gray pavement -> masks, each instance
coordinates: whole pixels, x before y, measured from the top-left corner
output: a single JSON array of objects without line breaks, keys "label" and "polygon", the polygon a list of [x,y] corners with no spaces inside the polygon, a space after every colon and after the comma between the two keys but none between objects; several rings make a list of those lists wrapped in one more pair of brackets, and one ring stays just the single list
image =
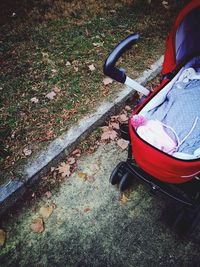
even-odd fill
[{"label": "gray pavement", "polygon": [[[6,243],[0,251],[0,266],[38,266],[77,266],[112,266],[129,266],[133,267],[140,266],[200,266],[199,259],[199,246],[200,234],[198,229],[190,239],[181,239],[171,228],[167,222],[174,205],[150,195],[146,187],[135,180],[132,186],[131,192],[124,204],[120,200],[121,196],[117,188],[109,184],[108,180],[111,172],[118,162],[126,159],[127,152],[118,147],[114,141],[106,145],[100,145],[96,152],[90,155],[82,155],[77,163],[77,170],[71,177],[64,182],[58,192],[53,192],[52,196],[48,201],[46,198],[38,200],[38,208],[35,212],[31,206],[25,205],[20,213],[9,220],[4,226],[7,233]],[[30,226],[33,219],[38,217],[38,209],[48,203],[54,203],[56,207],[50,217],[45,220],[45,230],[41,233],[35,233],[31,231]],[[80,171],[93,178],[87,181],[80,177]]]}]

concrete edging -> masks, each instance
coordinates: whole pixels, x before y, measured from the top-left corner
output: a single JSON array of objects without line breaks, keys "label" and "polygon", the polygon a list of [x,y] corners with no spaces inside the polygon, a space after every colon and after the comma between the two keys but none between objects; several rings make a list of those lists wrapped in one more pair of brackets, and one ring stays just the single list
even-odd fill
[{"label": "concrete edging", "polygon": [[[23,167],[23,171],[20,179],[11,179],[6,183],[0,186],[0,215],[13,205],[26,191],[31,185],[40,179],[41,175],[45,174],[50,168],[61,160],[67,155],[84,139],[96,128],[104,123],[107,118],[112,114],[116,113],[118,110],[124,106],[126,101],[132,96],[135,90],[127,87],[125,87],[118,95],[113,102],[106,102],[102,103],[95,113],[89,115],[83,118],[78,124],[74,126],[68,131],[50,143],[47,148],[39,153],[30,163]],[[154,63],[149,70],[144,71],[143,73],[137,80],[140,84],[145,85],[148,81],[152,79],[160,72],[163,60],[163,56],[161,56],[159,60]]]}]

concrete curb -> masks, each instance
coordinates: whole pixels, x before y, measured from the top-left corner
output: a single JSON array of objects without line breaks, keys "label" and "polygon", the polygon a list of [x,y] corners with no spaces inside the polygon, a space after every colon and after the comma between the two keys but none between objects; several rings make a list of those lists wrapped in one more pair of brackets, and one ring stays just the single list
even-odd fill
[{"label": "concrete curb", "polygon": [[[105,102],[101,104],[101,105],[94,114],[91,114],[83,118],[77,125],[73,126],[70,130],[59,137],[50,143],[47,148],[39,153],[28,165],[24,166],[20,178],[11,179],[6,183],[0,186],[0,215],[13,205],[26,191],[34,183],[40,179],[41,175],[44,175],[52,166],[56,164],[72,151],[77,145],[91,133],[94,129],[103,124],[108,117],[112,114],[115,114],[121,108],[124,106],[126,101],[134,94],[135,90],[125,87],[118,95],[116,99],[112,102]],[[149,70],[144,71],[144,73],[137,80],[140,84],[145,85],[147,81],[152,79],[160,72],[163,60],[163,56],[161,56],[159,60],[154,63]]]}]

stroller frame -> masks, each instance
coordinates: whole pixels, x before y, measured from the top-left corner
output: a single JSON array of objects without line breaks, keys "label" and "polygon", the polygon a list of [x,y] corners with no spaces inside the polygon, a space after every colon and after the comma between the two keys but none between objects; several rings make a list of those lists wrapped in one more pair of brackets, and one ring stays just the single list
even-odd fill
[{"label": "stroller frame", "polygon": [[[200,175],[195,176],[195,179],[179,184],[165,183],[165,182],[154,177],[140,168],[134,160],[132,154],[132,148],[130,135],[128,125],[122,125],[120,127],[121,137],[129,141],[128,153],[127,160],[119,163],[112,172],[110,177],[110,181],[112,185],[118,184],[120,191],[126,190],[129,186],[134,177],[135,178],[145,183],[153,194],[161,193],[163,195],[178,203],[180,208],[173,223],[175,229],[182,234],[190,235],[196,228],[200,219]],[[122,55],[127,50],[134,44],[136,43],[139,38],[139,34],[136,33],[129,36],[116,46],[106,60],[104,66],[104,74],[119,82],[128,86],[143,94],[142,101],[150,94],[150,91],[127,76],[124,69],[120,68],[118,69],[115,65],[117,61]],[[172,71],[168,71],[167,61],[166,60],[162,80],[164,85],[176,75],[180,68],[180,65]],[[197,0],[192,0],[194,1],[190,4],[192,8],[200,5]]]}]

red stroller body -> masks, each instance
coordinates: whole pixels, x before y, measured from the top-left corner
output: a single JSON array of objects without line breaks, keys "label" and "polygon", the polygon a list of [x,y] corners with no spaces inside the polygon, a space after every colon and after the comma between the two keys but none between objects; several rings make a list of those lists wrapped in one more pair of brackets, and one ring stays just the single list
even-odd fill
[{"label": "red stroller body", "polygon": [[[126,189],[131,179],[136,177],[145,182],[155,191],[160,191],[181,203],[184,207],[178,215],[176,220],[175,225],[179,225],[179,223],[186,219],[189,221],[187,231],[191,232],[197,225],[199,218],[200,201],[196,197],[200,189],[199,183],[200,163],[200,156],[196,158],[190,159],[178,158],[162,151],[141,138],[132,125],[130,120],[128,130],[126,134],[122,128],[122,137],[124,133],[129,138],[130,142],[127,161],[119,163],[112,173],[110,179],[112,184],[118,183],[120,190]],[[178,74],[181,69],[191,60],[200,54],[200,0],[193,0],[181,11],[177,17],[166,42],[166,50],[162,70],[163,79],[160,85],[151,93],[145,88],[125,75],[125,70],[116,68],[115,64],[121,55],[135,43],[139,38],[139,34],[132,34],[115,47],[107,59],[104,65],[104,73],[117,81],[125,84],[144,94],[146,97],[133,113],[140,114],[152,103],[156,102],[165,89]],[[200,68],[200,56],[199,62],[198,68]]]}]

